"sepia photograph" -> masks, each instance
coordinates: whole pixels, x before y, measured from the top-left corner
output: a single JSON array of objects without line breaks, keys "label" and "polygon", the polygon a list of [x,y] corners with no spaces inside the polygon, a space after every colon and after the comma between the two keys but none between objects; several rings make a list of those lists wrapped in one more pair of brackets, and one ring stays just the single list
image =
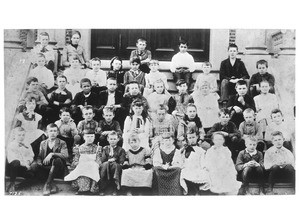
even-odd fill
[{"label": "sepia photograph", "polygon": [[115,195],[291,195],[295,194],[295,30],[285,29],[4,29],[5,112],[5,189],[6,195],[91,195],[96,196]]}]

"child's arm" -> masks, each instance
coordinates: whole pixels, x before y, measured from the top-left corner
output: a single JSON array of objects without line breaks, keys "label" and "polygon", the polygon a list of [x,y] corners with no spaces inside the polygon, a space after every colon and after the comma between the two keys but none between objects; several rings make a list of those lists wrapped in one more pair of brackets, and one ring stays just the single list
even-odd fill
[{"label": "child's arm", "polygon": [[119,157],[118,160],[119,164],[122,165],[123,165],[124,161],[125,163],[126,155],[125,150],[122,148],[118,157]]},{"label": "child's arm", "polygon": [[257,123],[256,132],[256,136],[258,140],[263,140],[263,132],[262,127],[260,123]]},{"label": "child's arm", "polygon": [[68,151],[67,146],[65,141],[61,141],[60,146],[60,152],[54,152],[53,155],[54,158],[62,158],[60,159],[67,160],[68,158]]},{"label": "child's arm", "polygon": [[141,64],[145,64],[150,62],[152,56],[151,55],[151,51],[147,50],[146,53],[146,58],[144,59],[145,58],[141,58]]},{"label": "child's arm", "polygon": [[74,158],[73,157],[72,167],[75,168],[79,163],[80,154],[79,152],[79,148],[78,146],[74,146],[73,148],[73,152]]},{"label": "child's arm", "polygon": [[41,104],[45,105],[48,105],[48,102],[45,97],[43,93],[39,91],[40,102],[39,100],[37,103],[39,105],[43,105]]},{"label": "child's arm", "polygon": [[109,160],[108,159],[108,158],[106,154],[106,148],[110,146],[105,146],[102,150],[101,156],[100,161],[101,159],[101,163],[103,163]]},{"label": "child's arm", "polygon": [[84,126],[83,121],[80,121],[77,126],[78,134],[81,135],[83,134]]},{"label": "child's arm", "polygon": [[240,122],[239,129],[239,130],[241,134],[241,136],[244,136],[244,129],[243,131],[244,126],[244,122],[242,122],[241,124]]},{"label": "child's arm", "polygon": [[237,171],[239,172],[243,170],[245,166],[243,165],[245,164],[243,160],[243,151],[240,151],[237,158],[236,162],[236,166],[235,166]]},{"label": "child's arm", "polygon": [[101,164],[101,156],[102,148],[99,144],[99,143],[98,141],[96,156],[96,164],[97,162],[100,166]]},{"label": "child's arm", "polygon": [[250,78],[244,63],[241,61],[240,62],[241,66],[240,64],[241,68],[241,73],[242,79],[245,79],[243,80],[248,79]]},{"label": "child's arm", "polygon": [[76,127],[76,125],[73,121],[70,126],[72,138],[73,137],[76,135],[78,135],[78,131]]},{"label": "child's arm", "polygon": [[195,62],[193,56],[189,54],[190,57],[189,58],[188,64],[189,72],[193,73],[195,70]]},{"label": "child's arm", "polygon": [[160,153],[160,149],[158,148],[154,151],[153,158],[153,166],[162,166],[162,161]]},{"label": "child's arm", "polygon": [[118,121],[115,121],[116,126],[115,124],[115,130],[120,137],[122,136],[122,131],[120,125]]},{"label": "child's arm", "polygon": [[70,62],[68,60],[68,49],[66,45],[63,49],[62,54],[62,60],[63,66],[67,66],[66,67],[70,66]]}]

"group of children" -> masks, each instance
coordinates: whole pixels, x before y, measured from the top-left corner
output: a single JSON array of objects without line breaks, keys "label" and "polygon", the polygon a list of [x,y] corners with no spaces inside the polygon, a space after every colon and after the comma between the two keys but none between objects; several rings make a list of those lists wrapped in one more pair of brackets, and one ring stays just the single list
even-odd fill
[{"label": "group of children", "polygon": [[[144,38],[139,38],[136,45],[137,49],[132,52],[130,58],[131,69],[125,72],[122,68],[122,60],[118,57],[112,58],[109,72],[102,71],[100,58],[87,59],[84,48],[79,44],[82,35],[76,30],[72,35],[71,43],[64,48],[63,57],[64,73],[57,76],[55,84],[52,71],[53,61],[48,33],[40,33],[41,44],[34,49],[37,65],[31,72],[27,82],[28,87],[21,97],[12,140],[7,147],[7,172],[11,180],[6,190],[11,193],[22,186],[15,185],[16,176],[21,176],[30,179],[46,180],[42,195],[49,195],[59,190],[52,180],[57,177],[71,182],[79,195],[95,194],[106,195],[108,191],[114,195],[124,192],[128,195],[141,191],[159,195],[208,194],[247,194],[249,183],[254,181],[260,184],[260,193],[265,193],[264,184],[268,182],[267,194],[272,194],[274,184],[279,181],[287,181],[293,183],[295,174],[293,149],[291,145],[291,134],[283,118],[274,90],[275,78],[267,72],[268,63],[264,59],[257,62],[258,73],[253,75],[250,80],[244,63],[236,57],[238,49],[236,45],[230,45],[228,49],[229,58],[223,61],[220,68],[221,88],[221,100],[218,94],[218,87],[216,77],[210,73],[212,66],[210,62],[204,62],[202,67],[203,73],[197,77],[193,93],[189,94],[191,75],[195,69],[194,59],[187,51],[187,42],[180,40],[179,51],[171,60],[171,70],[174,74],[178,94],[170,94],[166,75],[159,71],[159,61],[151,59],[151,51],[146,50],[147,43]],[[226,106],[219,110],[219,103]]]}]

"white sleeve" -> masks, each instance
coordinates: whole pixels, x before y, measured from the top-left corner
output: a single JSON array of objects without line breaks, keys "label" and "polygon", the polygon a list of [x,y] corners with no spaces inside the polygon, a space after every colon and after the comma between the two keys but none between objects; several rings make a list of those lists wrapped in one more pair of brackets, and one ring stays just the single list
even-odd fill
[{"label": "white sleeve", "polygon": [[171,60],[170,69],[172,73],[174,73],[176,69],[177,65],[176,64],[176,53],[172,58]]},{"label": "white sleeve", "polygon": [[195,62],[193,57],[191,56],[193,55],[189,55],[190,57],[189,62],[190,60],[189,64],[189,68],[190,72],[194,72],[195,70]]}]

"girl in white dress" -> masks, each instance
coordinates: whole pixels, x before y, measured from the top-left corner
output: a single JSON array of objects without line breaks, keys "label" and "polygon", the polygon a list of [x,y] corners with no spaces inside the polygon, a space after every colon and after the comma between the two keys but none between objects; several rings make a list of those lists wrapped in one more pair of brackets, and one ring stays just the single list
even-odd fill
[{"label": "girl in white dress", "polygon": [[236,170],[233,161],[231,157],[231,153],[228,147],[224,146],[225,140],[224,135],[219,132],[215,132],[212,137],[212,140],[214,144],[211,148],[208,149],[205,156],[204,165],[205,169],[208,171],[210,179],[210,191],[214,193],[228,195],[236,195],[242,183],[236,180],[237,171]]},{"label": "girl in white dress", "polygon": [[148,116],[148,114],[144,107],[144,103],[139,99],[135,99],[132,103],[129,116],[127,116],[124,123],[123,140],[123,146],[122,148],[126,151],[130,150],[130,146],[128,142],[129,136],[133,133],[139,134],[138,135],[140,139],[140,146],[148,150],[149,148],[149,141],[150,127],[150,122]]}]

